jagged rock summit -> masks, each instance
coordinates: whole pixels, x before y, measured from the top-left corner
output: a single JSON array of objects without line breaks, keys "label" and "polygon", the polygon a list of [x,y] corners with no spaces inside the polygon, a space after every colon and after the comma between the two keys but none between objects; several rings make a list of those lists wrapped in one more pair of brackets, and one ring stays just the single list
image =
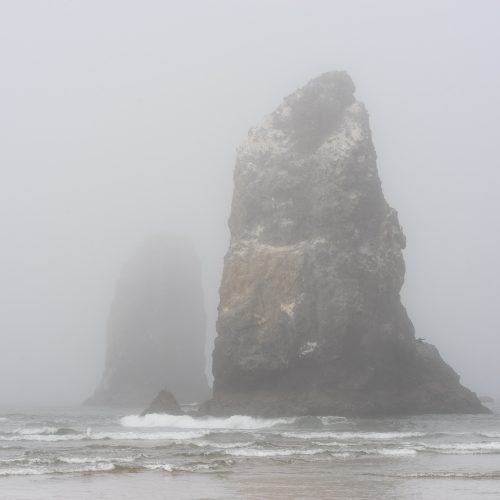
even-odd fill
[{"label": "jagged rock summit", "polygon": [[137,407],[144,408],[165,387],[170,387],[182,404],[206,399],[210,393],[205,374],[205,317],[200,264],[191,241],[187,237],[164,234],[159,234],[148,239],[125,265],[117,284],[108,324],[108,341],[105,368],[102,380],[94,395],[88,400],[87,404]]},{"label": "jagged rock summit", "polygon": [[329,72],[313,80],[290,96],[256,128],[252,129],[238,152],[234,180],[235,185],[230,219],[231,241],[224,265],[215,347],[213,356],[214,398],[205,405],[203,412],[215,414],[292,415],[355,415],[486,412],[476,395],[462,386],[457,375],[441,358],[436,348],[414,337],[414,329],[400,298],[405,269],[402,253],[406,241],[395,212],[384,199],[366,109],[354,96],[354,84],[346,72]]}]

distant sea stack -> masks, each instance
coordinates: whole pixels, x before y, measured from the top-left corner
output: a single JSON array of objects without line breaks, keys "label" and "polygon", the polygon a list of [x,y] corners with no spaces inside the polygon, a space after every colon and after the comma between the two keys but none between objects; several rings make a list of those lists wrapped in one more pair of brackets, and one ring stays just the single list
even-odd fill
[{"label": "distant sea stack", "polygon": [[149,403],[167,386],[181,403],[204,400],[210,395],[205,373],[205,319],[200,264],[191,242],[187,238],[158,235],[146,241],[124,268],[118,281],[109,319],[107,353],[103,378],[94,395],[88,400],[86,404],[144,407]]},{"label": "distant sea stack", "polygon": [[415,337],[414,329],[400,298],[405,269],[402,253],[406,241],[395,212],[384,199],[366,109],[354,96],[355,86],[345,72],[329,72],[313,80],[290,96],[256,128],[252,129],[238,152],[234,180],[235,185],[230,219],[231,243],[225,259],[213,362],[214,398],[205,405],[204,412],[213,414],[292,415],[372,415],[487,412],[475,395],[460,384],[459,377],[441,358],[435,347]]}]

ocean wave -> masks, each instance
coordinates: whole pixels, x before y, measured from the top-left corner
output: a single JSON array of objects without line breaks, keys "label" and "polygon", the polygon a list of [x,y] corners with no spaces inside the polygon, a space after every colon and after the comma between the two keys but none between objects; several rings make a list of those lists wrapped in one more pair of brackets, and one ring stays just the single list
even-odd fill
[{"label": "ocean wave", "polygon": [[20,464],[32,466],[35,465],[47,465],[62,464],[79,465],[88,464],[111,463],[115,465],[125,463],[132,463],[144,457],[143,453],[138,455],[125,457],[105,457],[97,456],[93,457],[63,456],[52,457],[54,456],[32,458],[26,457],[17,457],[5,459],[0,459],[0,466],[7,464]]},{"label": "ocean wave", "polygon": [[13,457],[15,458],[0,459],[0,465],[7,464],[14,464],[18,463],[27,464],[39,464],[48,463],[47,460],[44,460],[40,458],[33,458],[31,459],[23,457]]},{"label": "ocean wave", "polygon": [[348,421],[349,420],[345,417],[337,416],[320,416],[322,417],[318,417],[321,423],[326,426],[344,422]]},{"label": "ocean wave", "polygon": [[148,470],[159,470],[167,472],[196,472],[209,471],[216,470],[220,468],[229,466],[233,464],[233,460],[217,460],[209,463],[203,462],[194,462],[181,465],[175,465],[166,463],[164,464],[157,463],[155,464],[146,464],[142,467]]},{"label": "ocean wave", "polygon": [[202,437],[210,433],[207,431],[200,430],[190,431],[178,431],[147,433],[125,432],[93,432],[89,429],[86,433],[74,434],[19,434],[7,436],[0,436],[0,441],[34,441],[47,442],[70,441],[95,440],[164,440],[187,440]]},{"label": "ocean wave", "polygon": [[42,441],[46,442],[67,441],[74,441],[88,439],[87,434],[65,435],[62,436],[53,434],[27,434],[25,435],[20,435],[0,436],[0,441]]},{"label": "ocean wave", "polygon": [[345,452],[349,454],[364,455],[376,455],[400,457],[409,456],[415,456],[419,450],[412,447],[398,448],[357,448],[343,442],[313,442],[312,444],[322,447],[331,448],[331,447],[340,448],[341,452]]},{"label": "ocean wave", "polygon": [[266,458],[290,456],[316,455],[325,453],[327,450],[319,449],[308,449],[304,450],[296,449],[275,449],[271,450],[251,448],[245,448],[241,449],[228,449],[224,451],[225,454],[237,457],[257,457]]},{"label": "ocean wave", "polygon": [[466,472],[446,471],[438,472],[422,472],[401,474],[385,475],[387,477],[392,477],[408,479],[458,479],[481,480],[496,480],[500,479],[500,471],[478,472]]},{"label": "ocean wave", "polygon": [[50,427],[43,427],[39,428],[18,428],[11,432],[10,434],[28,435],[36,435],[38,434],[43,435],[54,434],[57,432],[58,428]]},{"label": "ocean wave", "polygon": [[0,470],[0,476],[36,475],[59,474],[78,474],[96,472],[109,472],[115,470],[115,465],[112,463],[97,463],[99,464],[87,465],[83,467],[73,468],[50,467],[36,468],[13,468]]},{"label": "ocean wave", "polygon": [[417,455],[417,450],[410,448],[384,448],[380,449],[369,450],[368,454],[373,454],[385,456],[398,457],[402,457],[413,456]]},{"label": "ocean wave", "polygon": [[83,464],[111,463],[115,465],[121,463],[132,463],[144,456],[141,453],[140,455],[127,457],[102,457],[98,456],[94,457],[67,457],[61,456],[56,458],[55,462],[59,463],[72,464],[78,465]]},{"label": "ocean wave", "polygon": [[255,444],[255,441],[243,442],[239,442],[223,443],[211,441],[203,440],[198,440],[185,443],[187,444],[203,448],[229,449],[238,448],[242,448],[251,446]]},{"label": "ocean wave", "polygon": [[16,434],[29,436],[30,435],[66,435],[77,434],[80,432],[72,428],[58,427],[43,427],[41,428],[20,428],[16,429],[12,432],[6,434]]},{"label": "ocean wave", "polygon": [[493,454],[500,453],[500,442],[483,442],[479,443],[460,443],[438,444],[419,443],[420,446],[426,451],[445,454],[485,454],[489,453]]},{"label": "ocean wave", "polygon": [[350,440],[382,440],[405,439],[417,437],[423,437],[428,434],[418,432],[341,432],[315,431],[310,432],[284,432],[280,433],[281,436],[289,438],[302,439],[327,439]]},{"label": "ocean wave", "polygon": [[127,427],[147,428],[158,427],[181,429],[208,429],[251,430],[271,428],[278,425],[288,425],[292,424],[296,421],[296,417],[270,419],[262,418],[258,418],[242,415],[236,415],[226,418],[219,418],[211,417],[197,418],[187,415],[180,416],[164,414],[150,414],[143,416],[135,415],[131,415],[121,418],[120,422],[122,426]]}]

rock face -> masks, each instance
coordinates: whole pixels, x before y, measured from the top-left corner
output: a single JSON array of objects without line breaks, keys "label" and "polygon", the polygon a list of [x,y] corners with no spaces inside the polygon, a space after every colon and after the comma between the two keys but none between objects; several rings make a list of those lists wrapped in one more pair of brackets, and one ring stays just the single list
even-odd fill
[{"label": "rock face", "polygon": [[148,414],[157,413],[161,413],[173,415],[184,415],[185,413],[181,408],[173,394],[166,390],[162,390],[151,403],[147,410],[146,410],[140,415],[144,416]]},{"label": "rock face", "polygon": [[487,412],[474,394],[460,385],[458,375],[443,361],[434,347],[415,338],[412,324],[399,298],[405,270],[402,252],[406,242],[396,212],[384,201],[366,109],[354,96],[354,84],[345,72],[331,72],[318,77],[290,96],[258,127],[251,130],[245,143],[239,148],[234,178],[235,185],[230,219],[231,241],[224,265],[215,348],[213,356],[214,398],[205,405],[204,412],[216,414],[292,415],[356,415],[467,412]]},{"label": "rock face", "polygon": [[205,321],[200,264],[191,243],[188,239],[158,235],[148,240],[125,266],[117,285],[108,325],[108,340],[105,370],[101,383],[95,393],[86,403],[97,405],[117,405],[144,408],[165,387],[170,387],[182,403],[204,400],[209,394],[205,373]]},{"label": "rock face", "polygon": [[495,399],[493,397],[487,396],[480,396],[479,399],[482,403],[487,403],[485,404],[491,403],[495,403]]}]

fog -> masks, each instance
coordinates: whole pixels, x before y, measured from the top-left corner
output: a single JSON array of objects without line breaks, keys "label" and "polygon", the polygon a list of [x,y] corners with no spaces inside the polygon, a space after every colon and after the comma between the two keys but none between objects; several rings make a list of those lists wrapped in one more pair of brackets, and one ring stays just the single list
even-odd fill
[{"label": "fog", "polygon": [[498,284],[499,212],[500,70],[497,55],[500,39],[498,2],[432,1],[190,1],[58,0],[29,1],[1,0],[0,11],[0,406],[75,404],[90,396],[102,375],[105,352],[106,323],[120,267],[148,235],[161,231],[183,232],[193,238],[202,262],[207,316],[207,360],[211,352],[223,258],[229,239],[228,224],[235,150],[248,131],[279,104],[282,98],[320,73],[338,68],[348,71],[368,108],[385,196],[397,210],[408,241],[405,257],[408,271],[402,297],[419,335],[434,343],[471,389],[482,394],[500,395]]}]

